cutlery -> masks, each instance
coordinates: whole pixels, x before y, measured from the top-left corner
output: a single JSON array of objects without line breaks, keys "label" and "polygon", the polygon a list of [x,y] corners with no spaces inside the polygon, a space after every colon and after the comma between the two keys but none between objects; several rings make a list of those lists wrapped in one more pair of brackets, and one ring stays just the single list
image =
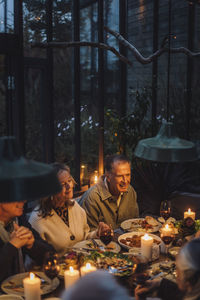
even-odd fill
[{"label": "cutlery", "polygon": [[92,242],[95,247],[101,249],[99,250],[105,251],[105,248],[97,243],[95,240],[96,239],[91,239]]},{"label": "cutlery", "polygon": [[161,272],[151,277],[149,280],[152,280],[160,276],[164,275],[164,272]]}]

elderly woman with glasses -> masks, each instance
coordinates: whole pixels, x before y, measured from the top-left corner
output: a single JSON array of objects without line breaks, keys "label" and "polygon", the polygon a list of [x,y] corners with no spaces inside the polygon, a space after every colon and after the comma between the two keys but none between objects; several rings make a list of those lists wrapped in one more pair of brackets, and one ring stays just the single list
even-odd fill
[{"label": "elderly woman with glasses", "polygon": [[35,208],[30,217],[29,221],[33,228],[38,231],[42,238],[52,245],[56,249],[57,253],[61,255],[65,253],[67,248],[71,247],[78,242],[90,238],[98,238],[100,234],[110,229],[110,227],[101,221],[95,231],[91,232],[87,223],[86,213],[73,198],[73,190],[75,182],[70,173],[70,168],[64,164],[54,163],[52,165],[56,171],[59,180],[63,190],[58,194],[47,198],[41,199],[39,207]]}]

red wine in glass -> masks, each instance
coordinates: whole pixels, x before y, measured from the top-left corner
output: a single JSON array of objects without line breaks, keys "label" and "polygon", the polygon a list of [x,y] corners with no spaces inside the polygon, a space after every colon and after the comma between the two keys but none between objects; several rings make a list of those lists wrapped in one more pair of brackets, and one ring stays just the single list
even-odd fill
[{"label": "red wine in glass", "polygon": [[49,252],[45,255],[45,256],[43,268],[45,274],[52,280],[59,274],[60,268],[58,261],[58,257],[57,254]]},{"label": "red wine in glass", "polygon": [[107,245],[112,241],[113,237],[113,235],[112,230],[108,230],[108,231],[101,233],[100,238],[101,241],[106,245]]},{"label": "red wine in glass", "polygon": [[151,278],[148,273],[144,272],[140,273],[136,273],[133,278],[134,278],[135,283],[138,285],[144,285],[146,281],[150,279]]},{"label": "red wine in glass", "polygon": [[166,247],[166,253],[168,256],[168,251],[171,244],[174,239],[175,235],[173,230],[172,229],[170,233],[162,232],[162,230],[160,236]]},{"label": "red wine in glass", "polygon": [[161,202],[160,208],[160,212],[161,218],[162,216],[165,220],[165,221],[170,217],[171,211],[171,205],[170,201],[165,200]]},{"label": "red wine in glass", "polygon": [[168,245],[173,241],[173,237],[171,236],[163,236],[162,239],[166,246],[167,245]]}]

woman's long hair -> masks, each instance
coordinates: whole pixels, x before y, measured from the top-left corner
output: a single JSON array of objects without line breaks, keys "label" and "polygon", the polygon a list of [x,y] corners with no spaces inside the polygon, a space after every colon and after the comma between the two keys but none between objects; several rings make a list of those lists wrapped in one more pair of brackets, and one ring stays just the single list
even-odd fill
[{"label": "woman's long hair", "polygon": [[[48,197],[43,198],[40,200],[39,209],[38,207],[39,215],[43,218],[44,218],[48,216],[52,216],[52,209],[54,209],[52,201],[52,198],[55,196],[50,196]],[[52,163],[51,165],[54,169],[56,171],[57,175],[62,171],[67,171],[70,175],[72,179],[73,184],[75,185],[76,183],[74,179],[71,175],[69,166],[66,165],[61,163],[55,162],[56,163]],[[69,206],[73,206],[74,205],[74,201],[68,201],[70,202],[66,204]]]}]

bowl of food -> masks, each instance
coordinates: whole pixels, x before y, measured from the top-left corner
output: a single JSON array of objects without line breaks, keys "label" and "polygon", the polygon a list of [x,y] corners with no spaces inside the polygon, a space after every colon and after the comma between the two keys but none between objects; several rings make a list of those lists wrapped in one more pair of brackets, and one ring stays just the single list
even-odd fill
[{"label": "bowl of food", "polygon": [[175,259],[179,252],[181,248],[182,247],[173,247],[169,249],[169,254]]},{"label": "bowl of food", "polygon": [[[135,231],[137,232],[130,232],[123,234],[118,237],[118,241],[121,246],[129,250],[130,249],[134,249],[138,254],[138,252],[141,247],[141,237],[146,233],[139,232]],[[153,244],[159,245],[161,249],[161,252],[165,252],[165,246],[160,237],[156,235],[152,234],[149,233],[149,234],[153,239]]]}]

